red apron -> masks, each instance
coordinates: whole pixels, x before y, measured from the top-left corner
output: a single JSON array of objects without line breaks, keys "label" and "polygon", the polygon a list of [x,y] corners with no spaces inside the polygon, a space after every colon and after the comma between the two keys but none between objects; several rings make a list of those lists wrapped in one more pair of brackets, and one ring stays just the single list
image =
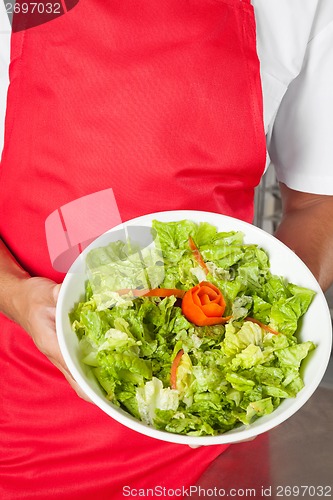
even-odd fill
[{"label": "red apron", "polygon": [[[18,260],[30,273],[61,281],[64,276],[52,268],[47,249],[44,225],[49,214],[63,205],[82,196],[112,187],[123,220],[155,211],[174,209],[200,209],[222,213],[251,221],[253,213],[253,192],[261,177],[265,162],[265,139],[263,130],[261,92],[252,5],[246,0],[147,0],[127,1],[82,0],[71,10],[57,19],[13,34],[5,143],[0,172],[0,235]],[[185,488],[195,483],[210,462],[224,450],[223,446],[204,447],[193,450],[186,446],[163,443],[127,430],[95,407],[79,399],[53,365],[37,351],[25,332],[6,319],[0,318],[1,337],[0,480],[3,499],[57,499],[124,498],[129,491],[131,497],[142,488]]]}]

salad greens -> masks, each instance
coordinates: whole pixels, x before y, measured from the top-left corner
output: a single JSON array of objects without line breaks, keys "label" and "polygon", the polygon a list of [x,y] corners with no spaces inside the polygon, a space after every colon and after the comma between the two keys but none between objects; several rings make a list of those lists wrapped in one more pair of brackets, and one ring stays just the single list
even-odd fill
[{"label": "salad greens", "polygon": [[[284,278],[271,274],[268,254],[257,245],[245,243],[242,232],[218,232],[215,227],[207,223],[197,224],[188,220],[166,223],[154,220],[152,226],[155,244],[142,249],[130,242],[116,241],[105,247],[91,250],[87,257],[88,278],[84,299],[76,305],[70,314],[71,324],[79,339],[82,361],[91,367],[108,399],[145,423],[169,432],[198,436],[221,434],[241,424],[250,424],[254,419],[270,413],[286,398],[293,398],[304,387],[300,371],[302,361],[315,346],[311,341],[298,343],[297,334],[301,317],[305,314],[314,296],[314,291],[287,282]],[[159,288],[189,290],[203,280],[215,285],[223,294],[226,304],[226,315],[232,316],[227,323],[210,326],[197,326],[186,319],[182,312],[180,300],[175,297],[134,296],[131,290]],[[190,235],[194,241],[209,271],[208,276],[199,264],[189,246]],[[180,350],[184,350],[176,370],[176,387],[171,386],[170,380],[173,363]],[[267,325],[279,334],[263,329],[262,324]]]}]

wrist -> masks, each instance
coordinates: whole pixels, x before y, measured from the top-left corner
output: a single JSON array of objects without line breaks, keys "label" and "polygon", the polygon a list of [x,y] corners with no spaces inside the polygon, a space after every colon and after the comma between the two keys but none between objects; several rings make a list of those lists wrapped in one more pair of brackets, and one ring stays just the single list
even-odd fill
[{"label": "wrist", "polygon": [[14,275],[11,275],[10,279],[4,281],[1,285],[1,294],[2,298],[1,303],[1,312],[7,316],[8,318],[22,326],[21,316],[24,311],[26,307],[26,300],[27,298],[25,290],[25,286],[29,279],[31,278],[30,275],[22,270],[22,273],[18,273]]},{"label": "wrist", "polygon": [[28,276],[28,278],[22,279],[16,283],[17,291],[13,299],[14,320],[33,337],[37,326],[46,316],[54,319],[58,290],[59,286],[53,281],[47,278],[41,277],[32,277]]}]

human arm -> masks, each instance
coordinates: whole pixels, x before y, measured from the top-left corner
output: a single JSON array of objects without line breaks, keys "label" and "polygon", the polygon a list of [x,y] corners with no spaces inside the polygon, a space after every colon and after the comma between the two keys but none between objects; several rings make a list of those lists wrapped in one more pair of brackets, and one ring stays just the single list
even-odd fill
[{"label": "human arm", "polygon": [[333,196],[325,195],[320,195],[296,191],[288,187],[284,184],[280,182],[280,188],[282,200],[282,208],[283,212],[281,222],[276,232],[276,236],[288,246],[305,262],[316,278],[324,291],[328,289],[333,282]]},{"label": "human arm", "polygon": [[[278,96],[278,91],[285,87],[285,94],[278,108],[273,108],[278,99],[266,99],[267,108],[266,113],[268,129],[267,140],[268,153],[277,178],[280,182],[283,215],[281,224],[277,231],[276,235],[296,252],[305,262],[317,278],[325,291],[332,282],[333,276],[332,258],[333,254],[333,173],[332,123],[333,103],[331,88],[333,84],[333,53],[331,49],[333,41],[333,3],[327,0],[317,4],[316,16],[312,20],[311,30],[305,28],[305,23],[312,18],[308,11],[300,9],[302,22],[296,25],[292,16],[287,16],[289,21],[286,42],[295,40],[297,35],[300,43],[296,51],[294,44],[290,42],[291,50],[271,53],[268,51],[270,35],[264,19],[257,19],[265,36],[262,42],[267,41],[268,45],[261,44],[263,67],[263,78],[264,94]],[[269,15],[267,19],[275,30],[271,39],[280,40],[279,36],[283,19],[275,21],[274,17]],[[279,72],[279,68],[285,68],[284,79]],[[285,3],[291,14],[297,11]],[[304,45],[304,53],[300,50],[302,37]],[[255,0],[255,4],[264,6],[264,2]],[[315,8],[316,1],[310,7]]]},{"label": "human arm", "polygon": [[72,387],[81,398],[89,400],[72,377],[61,354],[57,339],[55,328],[55,308],[60,285],[46,278],[40,277],[31,277],[17,262],[4,243],[0,239],[0,312],[21,326],[33,340],[36,346],[63,374]]},{"label": "human arm", "polygon": [[[31,278],[27,272],[20,267],[0,238],[0,312],[21,326],[30,336],[40,351],[49,358],[52,363],[59,368],[75,391],[83,398],[87,399],[71,376],[61,355],[55,332],[55,305],[60,286],[52,281],[45,278]],[[4,131],[4,118],[7,99],[7,90],[9,77],[8,71],[10,52],[11,29],[8,17],[3,6],[0,18],[1,45],[0,56],[0,150],[2,150]]]}]

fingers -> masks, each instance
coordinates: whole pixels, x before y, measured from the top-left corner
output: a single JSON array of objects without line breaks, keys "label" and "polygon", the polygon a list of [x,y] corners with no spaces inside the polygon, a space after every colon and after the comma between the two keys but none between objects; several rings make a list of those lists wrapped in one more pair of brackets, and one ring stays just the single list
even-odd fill
[{"label": "fingers", "polygon": [[56,367],[60,370],[68,382],[77,394],[81,398],[91,403],[93,403],[88,396],[84,392],[72,376],[63,358],[60,349],[55,337],[54,340],[50,343],[48,347],[52,350],[46,355],[55,367]]},{"label": "fingers", "polygon": [[50,360],[59,371],[63,374],[67,381],[74,390],[78,396],[88,402],[93,403],[80,387],[70,373],[67,367],[62,358],[60,360],[49,357]]},{"label": "fingers", "polygon": [[84,392],[80,387],[73,377],[66,371],[60,370],[63,374],[70,385],[74,390],[79,397],[84,400],[92,404],[94,403],[91,400]]},{"label": "fingers", "polygon": [[45,278],[35,277],[25,281],[25,287],[22,300],[22,306],[20,309],[24,312],[23,319],[20,323],[23,328],[29,333],[37,347],[50,361],[50,362],[60,370],[79,397],[89,402],[92,402],[79,386],[70,373],[61,353],[56,334],[55,327],[55,309],[58,298],[61,285]]}]

